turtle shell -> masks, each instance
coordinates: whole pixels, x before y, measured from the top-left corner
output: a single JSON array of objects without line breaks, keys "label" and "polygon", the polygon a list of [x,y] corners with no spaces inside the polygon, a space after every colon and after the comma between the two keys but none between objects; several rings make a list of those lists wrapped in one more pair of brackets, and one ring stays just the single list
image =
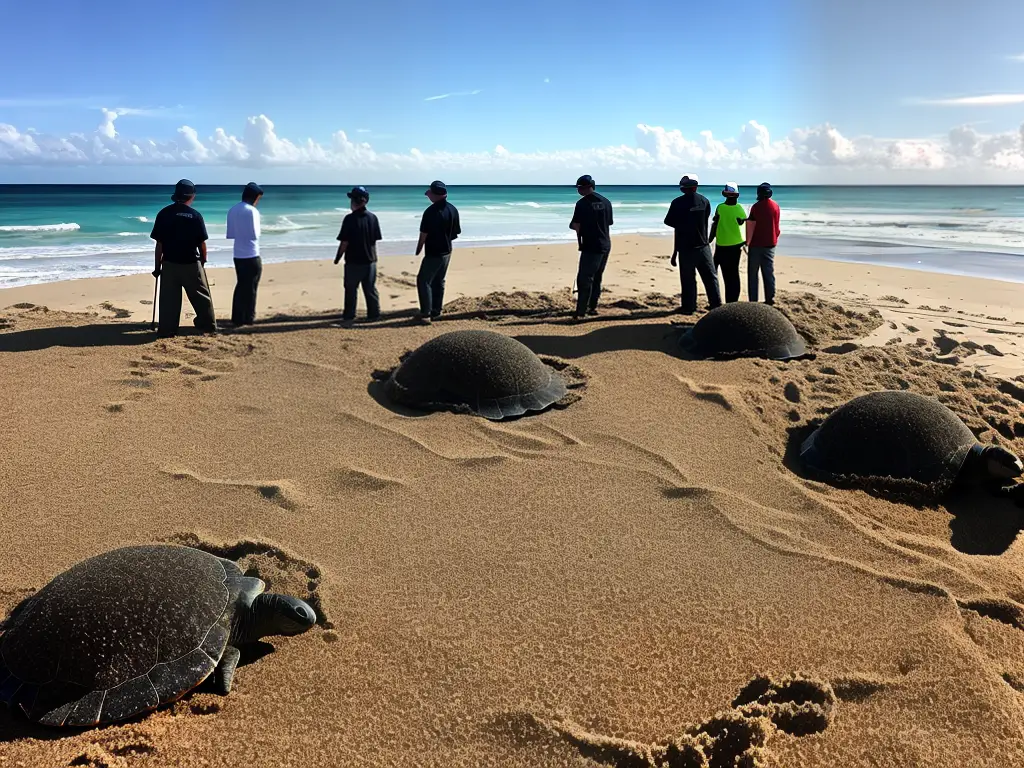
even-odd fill
[{"label": "turtle shell", "polygon": [[880,391],[857,397],[837,409],[802,443],[800,455],[803,465],[816,477],[838,485],[862,484],[875,487],[924,486],[937,494],[946,491],[957,478],[969,454],[978,443],[974,435],[954,413],[935,399],[904,391]]},{"label": "turtle shell", "polygon": [[206,679],[215,670],[228,642],[237,605],[248,606],[266,587],[261,580],[244,576],[236,564],[193,548],[171,545],[123,547],[83,561],[54,578],[11,615],[0,638],[0,701],[20,708],[31,719],[46,725],[89,726],[125,719],[177,699]]},{"label": "turtle shell", "polygon": [[557,372],[545,364],[527,347],[517,340],[496,332],[481,330],[464,330],[446,333],[432,339],[408,355],[386,382],[386,394],[394,402],[421,410],[464,410],[494,421],[543,410],[567,395],[566,383]]},{"label": "turtle shell", "polygon": [[754,302],[732,302],[711,310],[680,338],[680,344],[685,351],[699,358],[718,357],[726,358],[751,357],[783,360],[804,356],[807,352],[806,343],[786,316],[773,306]]}]

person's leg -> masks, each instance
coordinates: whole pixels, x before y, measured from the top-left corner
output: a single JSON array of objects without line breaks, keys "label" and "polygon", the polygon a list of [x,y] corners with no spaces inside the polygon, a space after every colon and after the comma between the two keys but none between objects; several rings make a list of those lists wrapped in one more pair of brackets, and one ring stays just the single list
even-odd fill
[{"label": "person's leg", "polygon": [[735,302],[739,300],[740,290],[739,264],[742,256],[741,245],[719,247],[719,260],[722,270],[723,280],[725,287],[725,302]]},{"label": "person's leg", "polygon": [[234,263],[236,274],[236,285],[233,294],[232,303],[231,323],[237,327],[244,324],[247,311],[247,297],[249,289],[248,271],[246,267],[246,260],[234,258]]},{"label": "person's leg", "polygon": [[358,298],[358,289],[363,276],[365,265],[349,263],[346,259],[343,274],[343,284],[344,292],[343,315],[343,320],[351,320],[355,318]]},{"label": "person's leg", "polygon": [[759,274],[761,267],[761,256],[762,248],[751,246],[748,249],[748,263],[747,267],[748,289],[748,301],[757,302],[759,295]]},{"label": "person's leg", "polygon": [[262,275],[262,262],[261,257],[256,257],[249,260],[252,266],[251,281],[251,294],[249,297],[249,303],[245,320],[250,324],[254,323],[256,314],[258,286]]},{"label": "person's leg", "polygon": [[765,288],[765,300],[767,304],[774,305],[775,291],[774,261],[775,251],[775,246],[768,248],[764,248],[761,255],[761,267]]},{"label": "person's leg", "polygon": [[206,280],[205,271],[201,264],[197,262],[191,265],[182,265],[182,284],[186,294],[196,314],[194,325],[198,328],[205,331],[213,331],[217,329],[214,307],[209,287]]},{"label": "person's leg", "polygon": [[681,290],[681,309],[684,314],[692,314],[696,311],[697,303],[696,264],[695,259],[696,249],[687,249],[678,253]]},{"label": "person's leg", "polygon": [[[708,299],[709,309],[713,309],[721,305],[721,295],[711,247],[705,246],[693,251],[694,264],[701,278]],[[696,306],[696,289],[695,280],[691,275],[691,280],[694,280],[694,306]]]},{"label": "person's leg", "polygon": [[438,259],[441,262],[431,282],[431,318],[436,318],[440,316],[442,312],[444,294],[445,290],[446,275],[448,270],[451,254],[445,254]]},{"label": "person's leg", "polygon": [[420,306],[420,315],[424,318],[429,318],[431,313],[432,299],[432,283],[435,275],[440,266],[440,259],[433,257],[424,257],[417,275],[417,288]]},{"label": "person's leg", "polygon": [[588,312],[595,314],[602,290],[602,284],[603,276],[609,256],[609,252],[604,252],[601,256],[594,275],[588,307]]},{"label": "person's leg", "polygon": [[575,316],[580,317],[584,316],[590,305],[595,275],[600,263],[600,254],[596,253],[582,252],[580,254],[577,278],[577,300]]},{"label": "person's leg", "polygon": [[376,287],[377,267],[375,262],[368,265],[362,281],[362,286],[367,308],[367,319],[377,319],[380,315],[380,310],[379,295]]},{"label": "person's leg", "polygon": [[172,336],[178,332],[180,321],[182,284],[178,270],[181,266],[170,262],[164,262],[161,267],[159,303],[159,319],[158,334],[165,336]]}]

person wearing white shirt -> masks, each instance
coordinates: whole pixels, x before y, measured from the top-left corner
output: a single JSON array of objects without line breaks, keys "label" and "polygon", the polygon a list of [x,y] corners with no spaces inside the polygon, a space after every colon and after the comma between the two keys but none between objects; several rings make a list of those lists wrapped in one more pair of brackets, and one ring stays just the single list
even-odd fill
[{"label": "person wearing white shirt", "polygon": [[235,327],[253,324],[255,319],[257,292],[262,270],[259,246],[260,232],[260,215],[256,207],[263,194],[263,189],[251,181],[243,190],[242,201],[231,208],[227,216],[227,239],[233,240],[234,261],[237,279],[232,306],[232,322]]}]

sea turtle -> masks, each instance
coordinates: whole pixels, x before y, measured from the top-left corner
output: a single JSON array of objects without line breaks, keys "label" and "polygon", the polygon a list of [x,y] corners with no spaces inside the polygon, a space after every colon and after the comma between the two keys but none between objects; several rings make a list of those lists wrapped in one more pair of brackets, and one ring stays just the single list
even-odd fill
[{"label": "sea turtle", "polygon": [[800,450],[801,461],[812,476],[837,485],[864,485],[881,489],[904,489],[935,496],[941,495],[956,483],[999,486],[1024,472],[1020,458],[1002,447],[981,445],[964,423],[947,407],[932,398],[906,391],[878,391],[854,398],[832,413],[803,443]]},{"label": "sea turtle", "polygon": [[214,673],[217,691],[228,694],[240,655],[238,646],[271,634],[295,635],[312,628],[317,616],[307,603],[287,595],[264,593],[264,581],[244,575],[236,563],[187,546],[150,545],[119,548],[82,561],[54,578],[10,615],[0,637],[0,701],[20,709],[32,720],[49,726],[90,726],[126,719],[180,698]]},{"label": "sea turtle", "polygon": [[754,357],[783,360],[801,357],[807,353],[806,344],[787,317],[773,306],[754,302],[732,302],[711,310],[680,337],[680,345],[687,353],[700,358],[717,357],[721,358]]},{"label": "sea turtle", "polygon": [[567,386],[560,374],[544,363],[524,344],[503,334],[485,330],[463,330],[442,334],[427,342],[408,355],[391,374],[385,385],[386,395],[396,403],[424,410],[462,410],[495,420],[543,410],[566,396]]}]

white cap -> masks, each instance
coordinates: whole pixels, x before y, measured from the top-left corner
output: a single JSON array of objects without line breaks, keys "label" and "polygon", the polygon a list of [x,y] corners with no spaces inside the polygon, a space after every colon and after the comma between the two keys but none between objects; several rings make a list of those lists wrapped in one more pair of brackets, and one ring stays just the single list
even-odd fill
[{"label": "white cap", "polygon": [[739,185],[735,182],[726,182],[723,190],[723,194],[731,195],[734,194],[739,195]]}]

